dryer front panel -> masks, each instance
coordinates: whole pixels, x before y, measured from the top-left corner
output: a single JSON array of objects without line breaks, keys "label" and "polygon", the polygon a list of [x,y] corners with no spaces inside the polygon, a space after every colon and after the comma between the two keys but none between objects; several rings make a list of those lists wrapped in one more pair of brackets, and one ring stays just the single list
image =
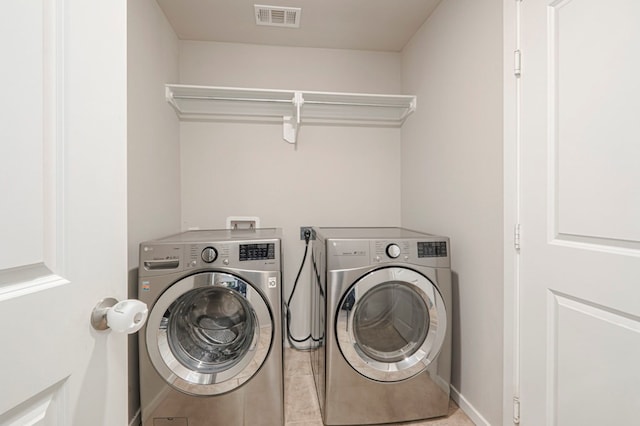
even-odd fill
[{"label": "dryer front panel", "polygon": [[160,296],[149,316],[146,332],[146,342],[152,364],[165,381],[182,392],[195,395],[215,395],[231,391],[249,380],[261,367],[269,351],[274,332],[273,319],[267,304],[261,294],[250,284],[233,274],[214,272],[205,272],[189,276],[175,283]]},{"label": "dryer front panel", "polygon": [[347,290],[340,303],[336,315],[336,334],[339,347],[344,357],[351,367],[364,376],[376,381],[393,382],[404,380],[414,376],[425,370],[437,356],[444,342],[447,324],[446,306],[442,297],[436,286],[425,276],[411,269],[400,267],[385,267],[370,272],[359,279]]}]

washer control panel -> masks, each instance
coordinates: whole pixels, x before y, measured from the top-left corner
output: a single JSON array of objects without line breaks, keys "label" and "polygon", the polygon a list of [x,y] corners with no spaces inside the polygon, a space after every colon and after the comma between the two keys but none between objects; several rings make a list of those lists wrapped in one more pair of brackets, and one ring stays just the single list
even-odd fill
[{"label": "washer control panel", "polygon": [[220,242],[198,243],[189,245],[185,253],[185,267],[188,269],[193,269],[217,267],[245,267],[249,264],[255,264],[251,268],[269,268],[277,266],[279,255],[279,248],[278,243],[269,241],[263,242]]},{"label": "washer control panel", "polygon": [[[281,241],[279,237],[270,238],[241,238],[246,234],[234,234],[233,232],[212,230],[199,232],[189,231],[167,238],[140,243],[140,262],[139,275],[147,277],[177,273],[187,271],[209,270],[219,268],[237,268],[254,271],[279,271],[281,267]],[[260,232],[272,234],[267,229]],[[223,234],[218,239],[218,234]]]},{"label": "washer control panel", "polygon": [[229,261],[229,248],[227,244],[203,243],[205,244],[195,244],[187,245],[188,249],[185,254],[185,268],[192,269],[204,267],[209,267],[213,265],[228,265]]}]

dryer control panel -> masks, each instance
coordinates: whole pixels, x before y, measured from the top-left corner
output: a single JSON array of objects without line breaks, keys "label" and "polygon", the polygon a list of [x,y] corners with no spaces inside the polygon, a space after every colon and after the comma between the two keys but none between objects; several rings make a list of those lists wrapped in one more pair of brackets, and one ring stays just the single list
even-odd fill
[{"label": "dryer control panel", "polygon": [[316,235],[316,244],[322,244],[326,249],[327,269],[338,270],[374,266],[384,266],[404,263],[419,266],[437,268],[449,268],[451,252],[448,237],[419,232],[397,227],[379,227],[345,228],[336,227],[332,228],[313,228]]},{"label": "dryer control panel", "polygon": [[389,260],[393,259],[404,260],[408,260],[410,255],[410,242],[406,241],[392,240],[388,241],[384,240],[385,241],[375,241],[375,260],[380,261],[384,259]]},{"label": "dryer control panel", "polygon": [[400,262],[430,267],[450,267],[450,261],[447,239],[422,240],[418,239],[381,239],[379,240],[327,240],[328,261],[333,269],[346,269],[379,264]]}]

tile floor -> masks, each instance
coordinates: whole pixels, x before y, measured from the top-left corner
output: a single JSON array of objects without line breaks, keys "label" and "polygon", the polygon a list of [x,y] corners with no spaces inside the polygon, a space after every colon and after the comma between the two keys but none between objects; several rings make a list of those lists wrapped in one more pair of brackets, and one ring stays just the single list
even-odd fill
[{"label": "tile floor", "polygon": [[[285,353],[285,384],[285,426],[323,426],[311,370],[308,353],[286,348]],[[411,422],[400,423],[399,426],[474,426],[474,424],[454,402],[450,400],[449,412],[446,417],[434,419],[429,421]]]}]

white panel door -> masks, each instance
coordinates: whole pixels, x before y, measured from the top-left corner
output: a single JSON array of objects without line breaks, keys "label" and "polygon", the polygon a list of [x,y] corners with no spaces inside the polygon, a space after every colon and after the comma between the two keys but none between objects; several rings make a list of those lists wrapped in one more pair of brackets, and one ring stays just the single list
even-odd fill
[{"label": "white panel door", "polygon": [[0,15],[0,35],[2,98],[0,105],[0,343],[0,425],[125,425],[127,421],[127,391],[126,336],[93,330],[89,320],[92,309],[99,299],[106,297],[126,298],[126,6],[125,0],[98,2],[79,0],[22,0],[2,3]]},{"label": "white panel door", "polygon": [[640,411],[640,77],[640,2],[633,0],[604,1],[600,0],[527,0],[520,3],[520,37],[522,57],[520,84],[520,213],[521,235],[520,264],[520,382],[521,424],[529,426],[550,425],[610,425],[637,424]]}]

